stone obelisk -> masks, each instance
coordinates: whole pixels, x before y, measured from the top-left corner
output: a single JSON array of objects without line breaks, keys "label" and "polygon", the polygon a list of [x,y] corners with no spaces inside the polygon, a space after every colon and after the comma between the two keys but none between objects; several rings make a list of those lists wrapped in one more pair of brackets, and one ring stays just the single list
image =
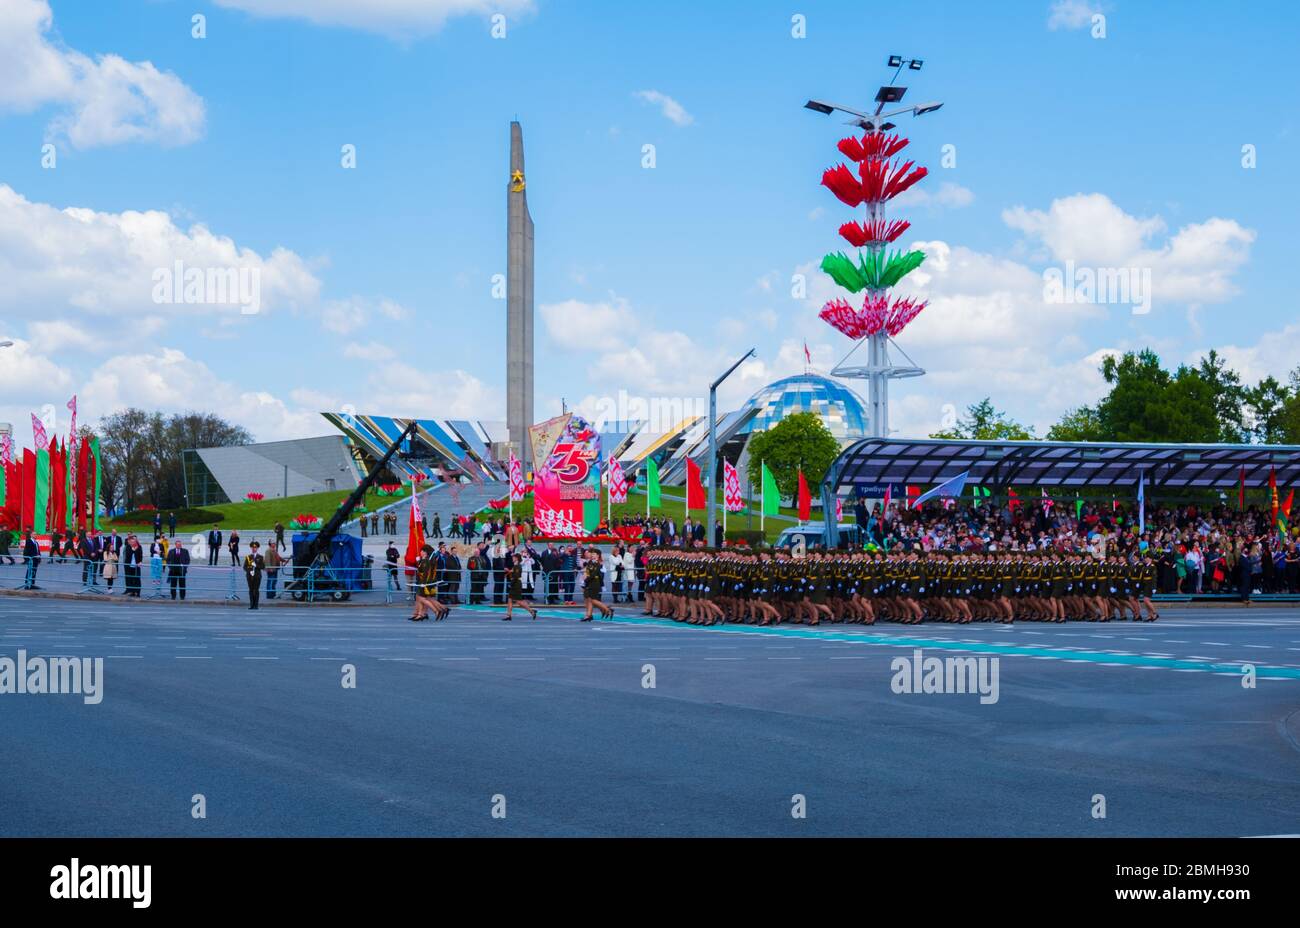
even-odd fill
[{"label": "stone obelisk", "polygon": [[527,430],[533,422],[533,385],[534,381],[533,336],[534,297],[533,288],[534,224],[528,211],[522,131],[518,121],[511,123],[510,177],[508,188],[507,352],[507,428],[510,445],[527,469],[531,463],[531,451]]}]

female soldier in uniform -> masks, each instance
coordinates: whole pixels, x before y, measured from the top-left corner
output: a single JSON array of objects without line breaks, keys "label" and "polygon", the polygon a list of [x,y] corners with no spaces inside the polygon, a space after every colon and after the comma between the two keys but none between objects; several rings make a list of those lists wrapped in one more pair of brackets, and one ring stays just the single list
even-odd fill
[{"label": "female soldier in uniform", "polygon": [[588,554],[584,569],[583,592],[585,611],[584,617],[581,621],[593,621],[593,609],[598,609],[604,618],[612,617],[613,609],[600,600],[603,583],[603,574],[599,560],[599,551],[593,551]]},{"label": "female soldier in uniform", "polygon": [[1151,598],[1155,591],[1156,565],[1151,556],[1149,547],[1137,566],[1137,588],[1136,593],[1147,613],[1146,621],[1155,622],[1160,616],[1154,606]]},{"label": "female soldier in uniform", "polygon": [[441,621],[450,611],[448,606],[437,601],[436,597],[439,581],[437,565],[433,558],[433,547],[426,544],[421,551],[421,555],[416,565],[416,575],[412,590],[414,594],[415,614],[408,619],[412,621],[427,621],[427,610],[435,613],[435,621]]},{"label": "female soldier in uniform", "polygon": [[519,556],[515,555],[507,572],[507,612],[502,621],[511,621],[513,609],[516,605],[528,612],[534,621],[537,617],[537,610],[524,599],[522,580],[522,568]]}]

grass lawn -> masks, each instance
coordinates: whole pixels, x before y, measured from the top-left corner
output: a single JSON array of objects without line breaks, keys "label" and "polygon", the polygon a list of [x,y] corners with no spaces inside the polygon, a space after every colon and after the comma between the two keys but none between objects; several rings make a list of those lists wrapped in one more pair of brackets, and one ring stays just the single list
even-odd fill
[{"label": "grass lawn", "polygon": [[[218,524],[223,532],[233,528],[243,531],[253,530],[270,531],[277,521],[281,522],[289,533],[295,531],[290,521],[300,514],[313,514],[327,521],[348,496],[348,491],[336,491],[249,502],[240,502],[207,506],[202,509],[225,514],[225,518]],[[371,512],[409,496],[409,487],[403,487],[400,496],[381,496],[374,489],[367,493],[363,503]],[[110,529],[116,526],[119,531],[149,529],[139,524],[102,520],[101,524]],[[186,525],[178,523],[177,533],[193,533],[211,529],[211,524]],[[166,527],[167,511],[162,509],[163,520]]]}]

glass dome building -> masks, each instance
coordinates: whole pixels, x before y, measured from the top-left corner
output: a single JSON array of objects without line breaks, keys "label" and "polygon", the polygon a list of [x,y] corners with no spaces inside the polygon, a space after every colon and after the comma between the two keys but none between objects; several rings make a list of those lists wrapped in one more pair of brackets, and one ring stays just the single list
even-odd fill
[{"label": "glass dome building", "polygon": [[752,395],[743,408],[757,407],[757,413],[744,432],[764,431],[774,426],[786,415],[803,412],[813,412],[819,415],[833,436],[842,443],[868,436],[868,418],[863,400],[853,391],[835,380],[812,373],[805,373],[776,381],[758,390]]}]

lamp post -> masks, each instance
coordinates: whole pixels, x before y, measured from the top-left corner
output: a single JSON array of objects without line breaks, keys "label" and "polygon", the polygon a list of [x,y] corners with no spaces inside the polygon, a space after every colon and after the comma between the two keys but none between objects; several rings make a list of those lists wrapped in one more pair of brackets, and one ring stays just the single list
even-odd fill
[{"label": "lamp post", "polygon": [[716,515],[715,491],[717,466],[716,429],[716,393],[718,386],[746,360],[756,355],[756,350],[752,348],[738,360],[711,384],[709,395],[709,477],[706,513],[706,540],[712,540]]}]

